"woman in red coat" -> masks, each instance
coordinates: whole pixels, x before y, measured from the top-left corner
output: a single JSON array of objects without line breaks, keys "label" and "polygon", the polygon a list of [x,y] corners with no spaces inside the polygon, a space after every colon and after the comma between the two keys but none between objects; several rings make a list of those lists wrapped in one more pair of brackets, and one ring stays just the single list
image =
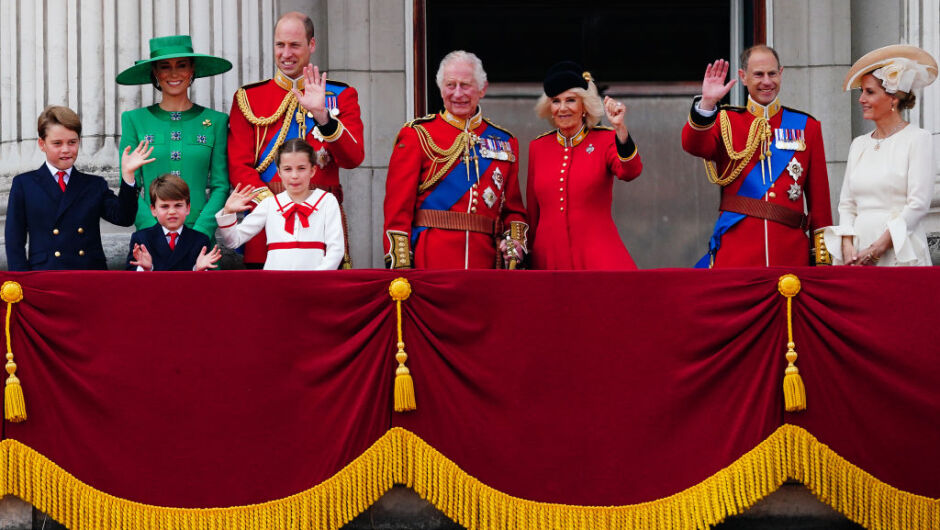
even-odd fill
[{"label": "woman in red coat", "polygon": [[[529,144],[527,195],[531,264],[533,269],[637,269],[621,240],[611,215],[613,178],[629,181],[640,175],[642,168],[641,158],[624,122],[626,107],[608,96],[602,101],[590,75],[573,62],[562,62],[552,67],[547,74],[543,85],[545,93],[536,105],[537,116],[548,119],[555,129],[538,137]],[[613,128],[597,126],[605,112]]]}]

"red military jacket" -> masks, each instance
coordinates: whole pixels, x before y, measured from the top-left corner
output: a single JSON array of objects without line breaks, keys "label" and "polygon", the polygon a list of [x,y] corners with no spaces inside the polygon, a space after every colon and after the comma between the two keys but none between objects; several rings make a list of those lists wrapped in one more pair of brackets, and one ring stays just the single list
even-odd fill
[{"label": "red military jacket", "polygon": [[[518,142],[512,135],[484,118],[479,110],[467,121],[445,112],[417,119],[405,125],[399,132],[389,164],[384,205],[384,248],[389,266],[393,268],[464,268],[495,268],[498,263],[496,237],[516,223],[517,238],[524,246],[525,232],[525,211],[518,183]],[[446,229],[442,221],[422,223],[423,209],[458,213],[444,221],[456,223]],[[490,233],[465,228],[464,222],[493,228]]]},{"label": "red military jacket", "polygon": [[[291,102],[296,100],[289,91],[293,86],[303,91],[303,78],[291,80],[278,70],[273,79],[243,86],[235,95],[229,121],[228,148],[228,161],[231,183],[261,187],[267,184],[260,175],[266,170],[274,172],[271,182],[281,182],[275,167],[270,169],[276,149],[271,149],[269,155],[264,154],[272,139],[278,138]],[[339,179],[339,168],[350,169],[360,166],[364,158],[363,128],[356,89],[343,83],[328,80],[326,98],[331,118],[328,124],[306,130],[305,140],[317,151],[317,171],[310,186],[332,192],[341,204],[343,197]],[[266,260],[266,240],[263,232],[245,244],[245,262],[261,264]],[[285,134],[278,146],[288,139],[300,136],[300,130],[292,134]],[[290,118],[306,112],[297,104]],[[259,200],[264,198],[269,193],[263,193]]]},{"label": "red military jacket", "polygon": [[543,134],[530,143],[526,194],[530,232],[529,244],[533,269],[637,269],[634,262],[623,243],[611,215],[613,179],[629,181],[639,176],[642,170],[641,158],[631,136],[623,145],[619,143],[613,130],[606,127],[585,128],[569,139],[556,130]]},{"label": "red military jacket", "polygon": [[[806,149],[796,151],[790,165],[780,173],[760,201],[776,205],[798,214],[808,214],[808,227],[793,227],[763,218],[748,216],[730,228],[721,238],[720,247],[714,257],[713,267],[792,266],[804,266],[810,264],[811,234],[815,230],[832,224],[827,168],[820,123],[808,114],[802,139]],[[709,117],[703,115],[693,106],[682,132],[682,146],[685,151],[715,164],[716,175],[720,177],[735,166],[726,148],[721,125],[715,121],[727,120],[727,134],[735,151],[743,151],[748,142],[749,131],[753,122],[759,117],[767,118],[770,127],[769,142],[792,139],[792,130],[779,132],[783,108],[777,100],[765,107],[749,99],[747,107],[722,107],[719,112]],[[735,180],[721,188],[722,199],[737,195],[747,175],[760,161],[761,148],[757,148]],[[802,112],[787,108],[791,112]]]}]

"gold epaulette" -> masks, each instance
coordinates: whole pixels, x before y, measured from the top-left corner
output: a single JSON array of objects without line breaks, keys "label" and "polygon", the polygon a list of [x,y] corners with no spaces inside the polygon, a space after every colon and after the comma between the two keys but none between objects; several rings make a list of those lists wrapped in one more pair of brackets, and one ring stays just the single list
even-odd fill
[{"label": "gold epaulette", "polygon": [[483,119],[488,125],[493,127],[509,135],[509,136],[514,138],[514,136],[511,132],[504,128],[494,123],[490,120],[487,118],[483,117]]},{"label": "gold epaulette", "polygon": [[597,130],[602,130],[615,131],[612,127],[600,125],[595,126],[590,129]]},{"label": "gold epaulette", "polygon": [[403,127],[414,127],[414,125],[428,122],[434,120],[436,116],[435,114],[429,114],[422,117],[419,117],[412,120],[404,123]]},{"label": "gold epaulette", "polygon": [[247,89],[262,85],[267,83],[271,79],[264,79],[266,80],[262,80],[251,83],[246,84],[240,87],[242,89]]},{"label": "gold epaulette", "polygon": [[791,112],[802,114],[815,121],[820,121],[815,118],[815,117],[808,113],[804,111],[785,106],[782,106],[782,108],[787,110]]},{"label": "gold epaulette", "polygon": [[554,134],[557,132],[557,129],[553,129],[553,130],[548,131],[541,134],[536,137],[535,139],[539,139],[546,136]]}]

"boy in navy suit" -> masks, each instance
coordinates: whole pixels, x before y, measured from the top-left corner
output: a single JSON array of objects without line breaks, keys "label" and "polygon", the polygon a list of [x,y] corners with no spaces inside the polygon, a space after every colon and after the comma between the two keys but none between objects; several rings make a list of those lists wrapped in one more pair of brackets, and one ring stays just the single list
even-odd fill
[{"label": "boy in navy suit", "polygon": [[136,232],[132,235],[127,263],[128,270],[182,271],[203,270],[215,267],[222,254],[217,245],[208,254],[209,238],[201,232],[188,228],[184,223],[190,212],[190,197],[188,184],[179,177],[171,174],[165,174],[153,180],[149,189],[151,212],[158,221],[156,225]]},{"label": "boy in navy suit", "polygon": [[38,117],[38,146],[46,154],[46,162],[36,170],[18,175],[13,180],[10,191],[5,230],[5,242],[9,271],[47,270],[106,270],[107,264],[101,241],[99,218],[120,226],[133,225],[137,209],[134,171],[154,159],[146,160],[152,150],[142,143],[131,154],[129,146],[125,151],[122,163],[122,181],[116,197],[102,177],[83,173],[73,167],[79,148],[82,125],[78,115],[66,107],[49,105]]}]

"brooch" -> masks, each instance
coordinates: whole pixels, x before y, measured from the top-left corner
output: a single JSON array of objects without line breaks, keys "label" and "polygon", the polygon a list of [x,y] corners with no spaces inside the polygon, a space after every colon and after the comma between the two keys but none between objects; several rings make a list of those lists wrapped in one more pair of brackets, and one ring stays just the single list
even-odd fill
[{"label": "brooch", "polygon": [[144,140],[148,143],[153,143],[154,139],[154,135],[152,134],[147,134],[144,136]]},{"label": "brooch", "polygon": [[797,182],[801,176],[803,172],[803,167],[795,157],[789,163],[786,168],[791,177]]},{"label": "brooch", "polygon": [[212,125],[212,123],[210,119],[205,119],[202,123],[203,126],[206,127],[211,127]]},{"label": "brooch", "polygon": [[172,151],[170,155],[171,160],[176,161],[182,160],[181,159],[181,152],[177,150],[176,151]]},{"label": "brooch", "polygon": [[800,184],[794,183],[789,186],[788,192],[788,197],[791,201],[795,201],[799,199],[801,194],[801,189]]},{"label": "brooch", "polygon": [[497,189],[501,190],[503,183],[503,177],[501,172],[499,168],[497,167],[492,174],[492,178],[494,182],[497,187]]},{"label": "brooch", "polygon": [[207,142],[207,137],[204,135],[197,135],[196,139],[199,144],[206,144]]},{"label": "brooch", "polygon": [[593,152],[595,148],[594,148],[593,144],[589,144],[587,148],[586,149],[586,153],[590,154],[591,153]]},{"label": "brooch", "polygon": [[182,117],[182,112],[178,111],[172,111],[174,112],[170,112],[170,119],[173,121],[180,121]]},{"label": "brooch", "polygon": [[181,140],[182,135],[180,131],[171,131],[171,140],[177,141]]},{"label": "brooch", "polygon": [[496,193],[488,186],[484,191],[482,196],[486,205],[491,209],[495,203],[497,199]]}]

